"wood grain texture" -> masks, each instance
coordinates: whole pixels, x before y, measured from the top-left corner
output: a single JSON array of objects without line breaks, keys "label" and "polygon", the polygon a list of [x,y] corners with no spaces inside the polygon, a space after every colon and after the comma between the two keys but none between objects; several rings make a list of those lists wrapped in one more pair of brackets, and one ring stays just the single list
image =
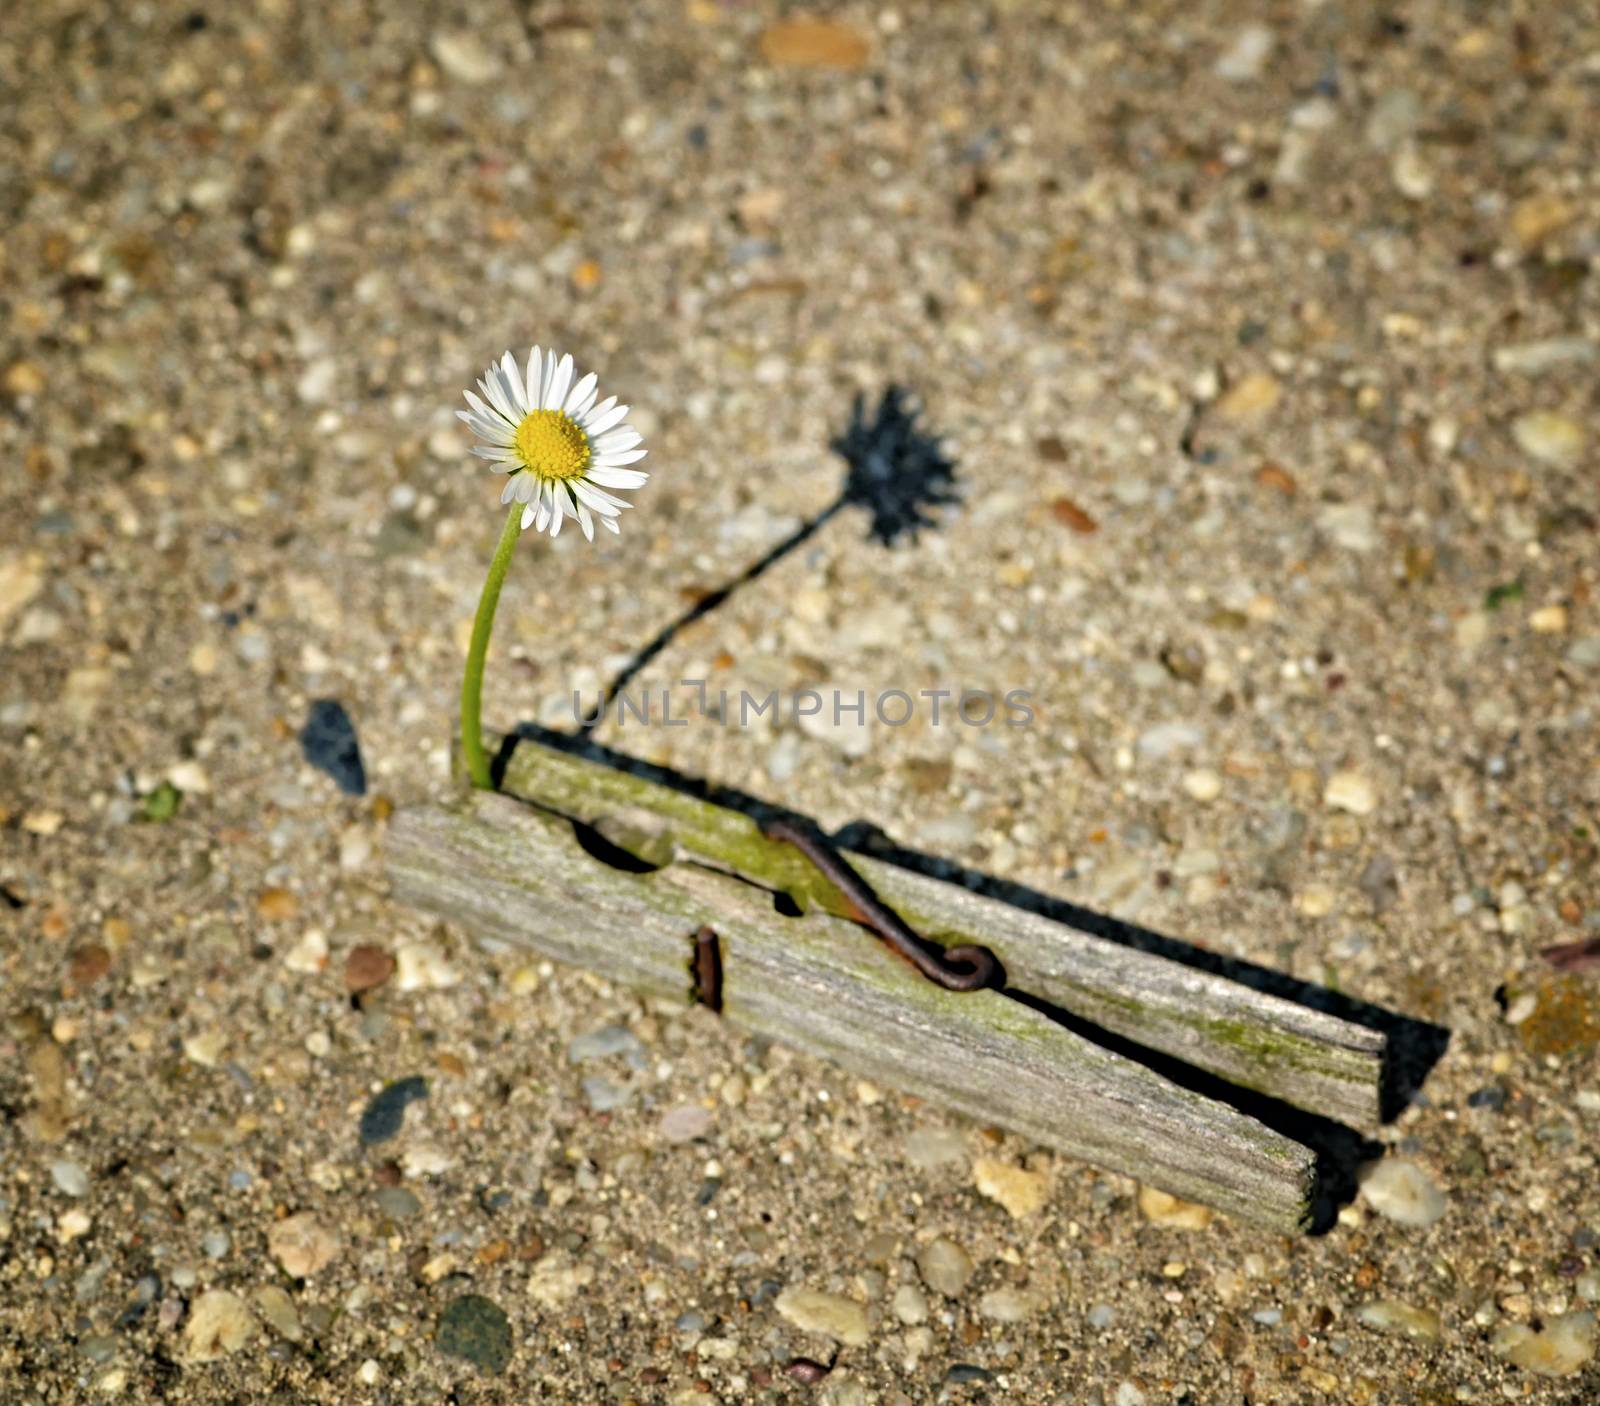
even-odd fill
[{"label": "wood grain texture", "polygon": [[[917,932],[946,947],[975,942],[990,947],[1004,964],[1009,983],[1103,1029],[1249,1089],[1336,1121],[1362,1128],[1379,1122],[1387,1046],[1384,1033],[1075,928],[1046,917],[865,855],[847,852],[848,861]],[[804,908],[846,914],[838,894],[792,846],[764,839],[752,817],[607,766],[531,743],[513,750],[501,790],[594,825],[613,843],[655,864],[685,857],[787,892]]]},{"label": "wood grain texture", "polygon": [[1036,1011],[995,991],[949,993],[922,979],[867,932],[816,905],[797,918],[778,912],[772,891],[695,862],[677,862],[652,873],[624,872],[592,856],[579,842],[571,822],[502,795],[473,792],[453,804],[402,810],[391,826],[386,863],[397,898],[459,922],[479,935],[579,965],[662,999],[688,1001],[693,935],[703,923],[716,929],[722,946],[724,1019],[1029,1138],[1273,1229],[1292,1232],[1307,1224],[1316,1182],[1315,1153],[1226,1105],[1179,1087],[1139,1064],[1078,1036]]}]

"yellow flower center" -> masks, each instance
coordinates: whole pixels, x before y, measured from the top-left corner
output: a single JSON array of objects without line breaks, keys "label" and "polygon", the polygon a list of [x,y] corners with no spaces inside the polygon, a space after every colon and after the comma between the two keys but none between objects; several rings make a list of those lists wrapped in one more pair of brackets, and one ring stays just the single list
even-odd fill
[{"label": "yellow flower center", "polygon": [[580,477],[589,465],[592,455],[587,435],[573,419],[561,411],[546,409],[528,413],[515,430],[514,447],[524,466],[540,479],[562,481]]}]

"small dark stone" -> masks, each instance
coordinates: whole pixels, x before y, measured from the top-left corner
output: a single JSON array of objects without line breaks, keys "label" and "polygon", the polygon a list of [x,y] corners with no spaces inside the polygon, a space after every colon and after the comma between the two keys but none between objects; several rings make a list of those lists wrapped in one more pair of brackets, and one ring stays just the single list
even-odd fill
[{"label": "small dark stone", "polygon": [[994,1374],[990,1371],[974,1364],[956,1363],[950,1366],[946,1373],[945,1379],[947,1383],[955,1384],[994,1380]]},{"label": "small dark stone", "polygon": [[1506,1090],[1502,1086],[1490,1085],[1476,1090],[1467,1097],[1468,1107],[1498,1111],[1504,1107],[1507,1100]]},{"label": "small dark stone", "polygon": [[809,1385],[821,1382],[831,1372],[831,1367],[812,1359],[802,1357],[791,1360],[785,1368],[785,1373],[793,1379]]},{"label": "small dark stone", "polygon": [[752,1297],[752,1304],[757,1306],[776,1299],[783,1289],[783,1283],[770,1279],[763,1279],[759,1283]]},{"label": "small dark stone", "polygon": [[306,722],[299,735],[302,751],[307,762],[330,776],[346,794],[363,795],[366,789],[366,780],[355,729],[347,712],[337,700],[324,699],[313,702]]},{"label": "small dark stone", "polygon": [[696,1204],[700,1206],[708,1205],[715,1198],[723,1183],[721,1178],[713,1177],[708,1177],[702,1183],[696,1195]]},{"label": "small dark stone", "polygon": [[410,1103],[427,1097],[427,1082],[422,1076],[410,1076],[390,1084],[371,1099],[362,1114],[359,1126],[359,1138],[364,1145],[373,1145],[387,1140],[398,1134],[403,1124],[405,1109]]},{"label": "small dark stone", "polygon": [[465,1359],[489,1373],[498,1374],[509,1364],[513,1348],[512,1330],[507,1315],[491,1300],[478,1294],[467,1294],[453,1300],[441,1314],[435,1342],[441,1352]]},{"label": "small dark stone", "polygon": [[1365,866],[1357,882],[1357,886],[1367,898],[1375,913],[1383,913],[1393,905],[1398,896],[1398,879],[1396,865],[1385,855],[1375,855]]}]

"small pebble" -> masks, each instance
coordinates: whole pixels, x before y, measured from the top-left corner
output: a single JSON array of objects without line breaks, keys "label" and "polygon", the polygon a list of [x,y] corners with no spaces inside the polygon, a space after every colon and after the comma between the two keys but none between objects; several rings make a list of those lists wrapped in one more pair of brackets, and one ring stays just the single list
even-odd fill
[{"label": "small pebble", "polygon": [[65,1195],[76,1198],[87,1196],[90,1190],[90,1181],[87,1173],[81,1165],[71,1160],[61,1159],[51,1163],[50,1168],[51,1177],[56,1187]]},{"label": "small pebble", "polygon": [[666,1111],[662,1116],[658,1126],[661,1134],[668,1142],[687,1142],[705,1136],[712,1126],[712,1116],[709,1110],[698,1104],[680,1104]]},{"label": "small pebble", "polygon": [[405,1187],[395,1186],[386,1186],[380,1188],[374,1195],[374,1200],[382,1211],[393,1220],[407,1219],[417,1214],[421,1209],[421,1203],[414,1193]]},{"label": "small pebble", "polygon": [[326,935],[320,928],[309,928],[285,954],[283,961],[285,967],[294,972],[307,975],[315,975],[323,971],[327,963],[329,951]]},{"label": "small pebble", "polygon": [[1355,1311],[1357,1321],[1378,1331],[1428,1341],[1438,1341],[1442,1335],[1440,1315],[1434,1310],[1416,1307],[1398,1300],[1386,1299],[1367,1302],[1358,1306]]},{"label": "small pebble", "polygon": [[960,1384],[993,1381],[994,1373],[978,1365],[965,1363],[954,1363],[947,1369],[944,1380],[951,1384]]},{"label": "small pebble", "polygon": [[503,71],[500,56],[469,30],[435,32],[429,40],[429,50],[445,74],[462,83],[476,86],[492,82]]},{"label": "small pebble", "polygon": [[371,1099],[362,1114],[359,1126],[360,1141],[367,1146],[386,1141],[399,1133],[403,1124],[405,1109],[411,1102],[426,1098],[428,1093],[426,1080],[420,1076],[412,1076],[392,1083]]},{"label": "small pebble", "polygon": [[184,1360],[191,1364],[211,1362],[238,1351],[247,1345],[254,1333],[255,1325],[247,1305],[238,1295],[224,1290],[210,1290],[200,1296],[193,1305],[184,1333]]},{"label": "small pebble", "polygon": [[1341,810],[1357,816],[1369,815],[1376,809],[1378,802],[1378,791],[1370,778],[1355,770],[1341,770],[1331,775],[1324,792],[1324,804],[1330,809]]},{"label": "small pebble", "polygon": [[407,1148],[401,1157],[401,1166],[408,1177],[415,1178],[439,1176],[453,1169],[457,1160],[444,1149],[431,1144],[420,1143]]},{"label": "small pebble", "polygon": [[1523,1323],[1504,1323],[1493,1336],[1490,1346],[1494,1353],[1517,1367],[1543,1376],[1569,1376],[1581,1370],[1595,1357],[1597,1338],[1597,1320],[1594,1312],[1579,1310],[1548,1319],[1540,1330]]},{"label": "small pebble", "polygon": [[992,1158],[981,1158],[973,1166],[973,1182],[982,1194],[1000,1203],[1013,1218],[1020,1219],[1035,1212],[1043,1205],[1048,1188],[1047,1178],[1042,1174],[1022,1169]]},{"label": "small pebble", "polygon": [[1534,610],[1528,617],[1528,627],[1536,633],[1549,634],[1557,634],[1564,633],[1568,626],[1568,613],[1565,605],[1553,604]]},{"label": "small pebble", "polygon": [[780,1316],[798,1328],[830,1337],[848,1346],[862,1346],[869,1340],[868,1316],[863,1305],[841,1295],[792,1287],[778,1295],[775,1306]]},{"label": "small pebble", "polygon": [[1023,1321],[1036,1311],[1038,1304],[1034,1296],[1009,1288],[1000,1288],[981,1295],[978,1304],[978,1312],[983,1317],[996,1322],[1014,1323]]},{"label": "small pebble", "polygon": [[1202,803],[1208,803],[1216,799],[1221,794],[1222,782],[1218,773],[1209,769],[1199,769],[1189,773],[1184,777],[1183,784],[1185,791],[1194,799]]},{"label": "small pebble", "polygon": [[313,1213],[306,1211],[289,1216],[274,1223],[267,1232],[268,1250],[288,1275],[297,1279],[311,1276],[327,1266],[339,1253],[341,1242],[337,1233],[320,1221]]},{"label": "small pebble", "polygon": [[1387,1219],[1408,1226],[1423,1228],[1433,1225],[1444,1216],[1448,1203],[1447,1196],[1416,1163],[1400,1158],[1386,1158],[1366,1164],[1359,1173],[1360,1193],[1372,1208]]},{"label": "small pebble", "polygon": [[580,1035],[571,1041],[567,1050],[568,1062],[574,1064],[620,1055],[642,1055],[645,1049],[637,1036],[625,1026],[613,1024]]},{"label": "small pebble", "polygon": [[587,1076],[581,1082],[581,1088],[586,1104],[592,1112],[599,1113],[609,1112],[627,1105],[632,1100],[632,1091],[601,1076]]},{"label": "small pebble", "polygon": [[449,989],[457,985],[460,979],[459,973],[449,963],[442,952],[432,942],[412,942],[401,945],[397,953],[398,989],[404,992]]},{"label": "small pebble", "polygon": [[1273,376],[1263,371],[1247,375],[1227,390],[1215,403],[1214,410],[1219,419],[1232,423],[1246,425],[1262,420],[1274,410],[1282,398],[1282,384]]},{"label": "small pebble", "polygon": [[967,1156],[966,1135],[958,1131],[942,1127],[916,1129],[905,1137],[904,1154],[910,1164],[920,1170],[927,1171],[964,1161]]},{"label": "small pebble", "polygon": [[300,1318],[293,1300],[284,1289],[276,1285],[269,1285],[256,1289],[254,1297],[256,1306],[264,1320],[284,1339],[291,1342],[299,1342],[303,1336]]},{"label": "small pebble", "polygon": [[366,779],[355,728],[343,705],[335,700],[325,699],[313,702],[306,722],[299,735],[302,754],[309,764],[329,775],[346,795],[364,795],[366,790]]},{"label": "small pebble", "polygon": [[362,944],[353,948],[347,956],[344,969],[345,988],[354,995],[379,987],[392,976],[396,968],[396,961],[384,948],[371,944]]},{"label": "small pebble", "polygon": [[954,1241],[944,1237],[939,1237],[922,1246],[917,1255],[918,1270],[928,1287],[948,1298],[956,1298],[964,1291],[974,1272],[973,1261],[964,1249]]},{"label": "small pebble", "polygon": [[1583,337],[1561,337],[1505,346],[1496,349],[1491,357],[1495,368],[1502,373],[1533,376],[1565,366],[1587,364],[1600,358],[1600,344]]},{"label": "small pebble", "polygon": [[202,1251],[209,1259],[220,1260],[226,1256],[231,1246],[231,1241],[227,1231],[215,1229],[205,1233],[201,1240]]},{"label": "small pebble", "polygon": [[1157,1188],[1141,1185],[1138,1194],[1138,1209],[1151,1223],[1172,1228],[1202,1230],[1210,1225],[1214,1214],[1209,1207],[1185,1201]]},{"label": "small pebble", "polygon": [[1519,448],[1533,458],[1556,467],[1573,467],[1581,460],[1586,446],[1586,434],[1581,424],[1566,415],[1548,411],[1536,411],[1517,417],[1512,426],[1513,437]]},{"label": "small pebble", "polygon": [[509,1364],[513,1350],[513,1338],[510,1322],[504,1311],[488,1297],[468,1293],[452,1300],[441,1314],[435,1340],[436,1345],[442,1353],[469,1361],[487,1373],[498,1374]]},{"label": "small pebble", "polygon": [[922,1290],[912,1283],[903,1283],[897,1289],[892,1299],[891,1306],[896,1318],[903,1324],[911,1325],[926,1321],[929,1313],[928,1301]]}]

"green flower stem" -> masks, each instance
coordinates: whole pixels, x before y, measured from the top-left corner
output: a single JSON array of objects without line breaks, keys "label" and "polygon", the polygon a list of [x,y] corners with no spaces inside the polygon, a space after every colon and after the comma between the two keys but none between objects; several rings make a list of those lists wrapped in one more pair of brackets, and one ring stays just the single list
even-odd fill
[{"label": "green flower stem", "polygon": [[461,742],[469,776],[474,788],[493,790],[489,761],[483,746],[481,724],[481,699],[484,666],[498,600],[521,529],[522,503],[512,503],[482,589],[473,625],[461,691]]}]

